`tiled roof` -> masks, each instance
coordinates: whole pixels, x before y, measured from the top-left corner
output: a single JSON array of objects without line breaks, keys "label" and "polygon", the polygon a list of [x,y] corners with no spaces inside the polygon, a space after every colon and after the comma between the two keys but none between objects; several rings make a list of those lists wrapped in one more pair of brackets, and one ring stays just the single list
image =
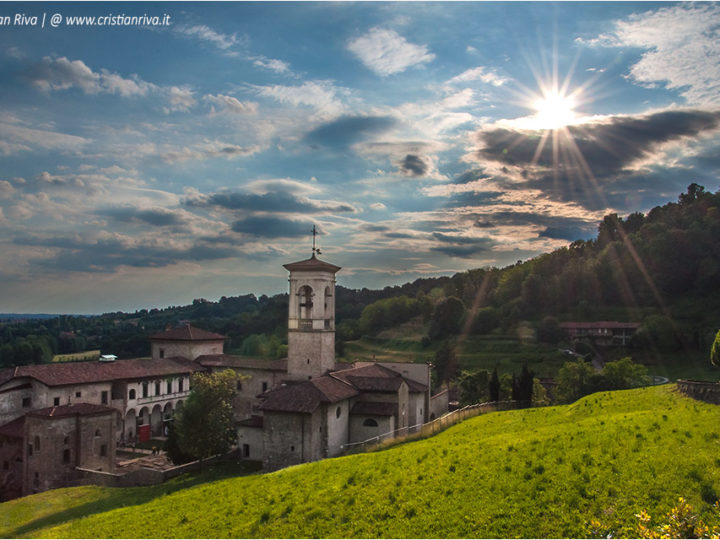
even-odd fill
[{"label": "tiled roof", "polygon": [[285,386],[267,393],[267,397],[259,408],[265,411],[311,413],[322,403],[333,403],[359,395],[358,391],[346,383],[328,376],[324,376],[311,380]]},{"label": "tiled roof", "polygon": [[348,375],[346,378],[353,386],[359,390],[367,392],[379,391],[380,392],[395,392],[399,389],[403,382],[403,378],[401,376],[393,377],[366,377],[362,376]]},{"label": "tiled roof", "polygon": [[376,363],[368,363],[359,366],[331,373],[331,376],[347,382],[351,384],[360,390],[370,392],[374,391],[389,392],[397,391],[402,381],[407,382],[410,392],[426,392],[427,386],[403,376],[399,373],[391,369]]},{"label": "tiled roof", "polygon": [[23,439],[24,435],[24,426],[25,418],[26,417],[22,416],[0,427],[0,435],[8,437],[17,438]]},{"label": "tiled roof", "polygon": [[328,271],[335,273],[339,271],[341,267],[331,264],[316,258],[314,252],[312,257],[306,260],[283,265],[289,271]]},{"label": "tiled roof", "polygon": [[133,359],[119,360],[112,362],[77,362],[19,366],[14,368],[12,378],[20,378],[27,377],[35,379],[49,386],[56,386],[121,380],[150,378],[178,374],[187,374],[204,369],[196,363],[180,358],[151,359],[146,357]]},{"label": "tiled roof", "polygon": [[82,403],[69,404],[35,410],[30,412],[25,416],[54,418],[58,418],[74,416],[83,416],[112,413],[117,411],[116,409],[101,405],[80,402]]},{"label": "tiled roof", "polygon": [[223,367],[253,369],[261,369],[275,371],[287,371],[287,358],[281,359],[270,359],[254,358],[222,354],[220,355],[201,355],[194,360],[205,367]]},{"label": "tiled roof", "polygon": [[397,411],[398,403],[378,402],[371,402],[359,401],[354,404],[350,412],[351,415],[380,416],[393,416]]},{"label": "tiled roof", "polygon": [[197,341],[220,340],[225,340],[226,336],[194,327],[189,324],[185,324],[176,328],[154,334],[149,337],[150,340],[186,341]]}]

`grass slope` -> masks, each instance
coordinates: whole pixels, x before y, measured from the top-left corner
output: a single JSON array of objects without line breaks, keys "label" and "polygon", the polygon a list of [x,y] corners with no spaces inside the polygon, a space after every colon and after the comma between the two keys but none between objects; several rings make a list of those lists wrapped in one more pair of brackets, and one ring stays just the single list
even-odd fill
[{"label": "grass slope", "polygon": [[[589,521],[596,518],[613,529],[615,536],[635,536],[636,513],[645,508],[654,516],[667,511],[683,495],[698,509],[706,512],[720,491],[720,408],[676,395],[671,386],[635,390],[591,395],[570,406],[495,413],[468,420],[431,439],[405,444],[381,452],[357,455],[292,467],[275,473],[216,481],[162,494],[164,485],[156,487],[157,497],[147,501],[121,500],[130,492],[103,488],[76,488],[40,494],[0,505],[3,536],[61,537],[268,537],[587,537]],[[115,510],[88,501],[118,492]],[[70,521],[52,526],[65,517]]]}]

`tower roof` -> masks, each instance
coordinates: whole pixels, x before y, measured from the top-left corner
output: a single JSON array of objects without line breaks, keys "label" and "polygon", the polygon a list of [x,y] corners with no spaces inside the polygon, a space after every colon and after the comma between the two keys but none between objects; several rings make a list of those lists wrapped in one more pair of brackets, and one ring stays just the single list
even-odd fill
[{"label": "tower roof", "polygon": [[331,264],[316,258],[314,252],[311,258],[305,260],[283,265],[288,271],[328,271],[334,273],[338,272],[341,268],[341,267]]}]

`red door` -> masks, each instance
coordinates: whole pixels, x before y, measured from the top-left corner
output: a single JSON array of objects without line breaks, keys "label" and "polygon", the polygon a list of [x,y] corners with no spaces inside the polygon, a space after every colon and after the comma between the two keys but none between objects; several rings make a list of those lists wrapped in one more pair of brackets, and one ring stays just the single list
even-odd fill
[{"label": "red door", "polygon": [[148,424],[138,426],[138,436],[139,442],[144,442],[150,440],[151,436],[151,426]]}]

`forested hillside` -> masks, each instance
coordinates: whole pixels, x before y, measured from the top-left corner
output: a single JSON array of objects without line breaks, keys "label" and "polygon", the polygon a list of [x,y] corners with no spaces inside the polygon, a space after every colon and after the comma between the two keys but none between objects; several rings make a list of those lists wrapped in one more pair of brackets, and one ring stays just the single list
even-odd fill
[{"label": "forested hillside", "polygon": [[[597,239],[574,242],[566,247],[505,268],[484,268],[458,273],[451,277],[429,278],[377,291],[337,288],[338,343],[375,333],[421,315],[428,323],[427,343],[459,334],[515,333],[519,327],[529,327],[541,341],[556,332],[558,320],[614,320],[642,322],[635,345],[670,351],[685,347],[701,350],[708,348],[720,323],[720,200],[720,192],[712,193],[693,183],[677,202],[622,217],[608,214],[599,225]],[[224,297],[215,303],[199,298],[192,305],[88,317],[66,316],[51,319],[22,321],[10,320],[0,325],[0,366],[49,361],[52,355],[95,348],[123,357],[149,354],[147,335],[184,321],[229,336],[227,351],[250,355],[276,357],[285,354],[287,294],[256,297],[251,295]]]}]

